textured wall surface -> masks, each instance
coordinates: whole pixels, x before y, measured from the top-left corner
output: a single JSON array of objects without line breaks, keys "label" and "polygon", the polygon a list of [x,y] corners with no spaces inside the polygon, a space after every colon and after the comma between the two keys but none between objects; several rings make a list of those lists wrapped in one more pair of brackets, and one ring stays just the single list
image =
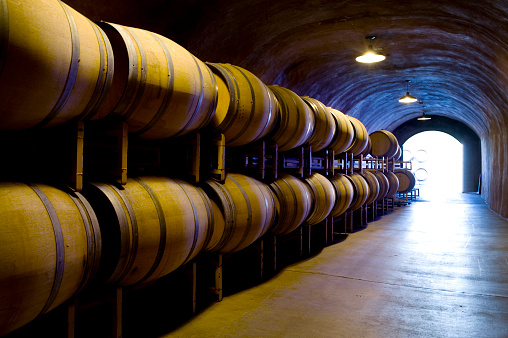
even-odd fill
[{"label": "textured wall surface", "polygon": [[[380,129],[394,130],[399,126],[421,115],[423,104],[428,115],[445,117],[461,122],[475,132],[481,141],[482,163],[482,194],[493,210],[508,217],[508,31],[508,1],[490,0],[466,1],[457,0],[405,1],[344,0],[340,1],[316,0],[303,1],[297,0],[215,0],[167,1],[159,0],[133,1],[67,0],[68,4],[93,20],[103,20],[155,31],[177,42],[203,61],[229,63],[243,67],[251,71],[267,84],[277,84],[290,89],[298,94],[311,96],[334,108],[361,120],[370,132]],[[377,36],[372,45],[387,55],[387,60],[378,64],[368,65],[356,63],[354,58],[367,48],[365,37],[370,35]],[[404,105],[397,101],[406,91],[406,80],[411,80],[409,92],[424,103]]]}]

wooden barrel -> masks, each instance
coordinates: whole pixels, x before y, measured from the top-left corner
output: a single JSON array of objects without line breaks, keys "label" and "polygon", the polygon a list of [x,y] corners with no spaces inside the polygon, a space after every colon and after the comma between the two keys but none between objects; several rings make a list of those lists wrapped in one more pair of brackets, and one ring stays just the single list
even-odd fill
[{"label": "wooden barrel", "polygon": [[278,146],[278,150],[282,152],[295,148],[304,144],[310,137],[314,129],[315,121],[314,115],[310,108],[297,94],[286,88],[273,85],[268,86],[275,96],[279,104],[279,109],[278,118],[270,139],[274,141]]},{"label": "wooden barrel", "polygon": [[396,161],[401,159],[402,153],[402,149],[398,143],[397,148],[397,150],[393,158]]},{"label": "wooden barrel", "polygon": [[397,193],[399,186],[399,180],[397,176],[394,173],[390,171],[385,171],[387,172],[383,172],[383,173],[387,178],[389,182],[389,189],[386,195],[386,198],[391,198]]},{"label": "wooden barrel", "polygon": [[402,169],[400,170],[396,170],[395,173],[399,181],[398,192],[403,193],[407,193],[411,191],[415,186],[416,182],[416,178],[412,172],[406,169]]},{"label": "wooden barrel", "polygon": [[354,195],[353,199],[348,209],[349,210],[354,211],[360,209],[366,202],[369,195],[369,186],[366,180],[360,174],[354,173],[351,175],[345,175],[350,180],[353,185]]},{"label": "wooden barrel", "polygon": [[[212,219],[211,226],[209,230],[209,239],[205,247],[204,246],[204,251],[213,251],[221,242],[226,231],[226,226],[229,232],[232,226],[232,225],[230,219],[228,220],[230,223],[227,224],[224,215],[224,211],[219,198],[214,199],[209,199],[210,201],[212,213]],[[229,210],[230,206],[227,205],[225,209]]]},{"label": "wooden barrel", "polygon": [[95,118],[117,117],[127,121],[131,133],[146,139],[160,139],[183,135],[206,126],[210,121],[216,107],[217,99],[217,85],[210,69],[202,62],[181,46],[166,38],[150,31],[103,22],[99,25],[104,29],[112,45],[115,56],[115,71],[111,90]]},{"label": "wooden barrel", "polygon": [[359,155],[364,149],[367,145],[368,141],[368,134],[366,129],[364,125],[357,119],[351,116],[345,115],[350,121],[353,127],[354,131],[354,139],[352,145],[345,151],[351,153],[355,156]]},{"label": "wooden barrel", "polygon": [[424,168],[419,168],[415,171],[414,175],[416,180],[420,182],[421,181],[425,181],[428,177],[428,173],[426,169]]},{"label": "wooden barrel", "polygon": [[407,161],[411,161],[415,158],[410,150],[404,149],[402,152],[402,159],[400,160]]},{"label": "wooden barrel", "polygon": [[275,198],[268,185],[250,177],[241,174],[229,173],[223,185],[213,180],[207,180],[204,185],[206,193],[214,203],[214,218],[221,221],[214,221],[212,239],[206,247],[207,251],[226,253],[236,252],[245,248],[253,243],[263,235],[273,224],[276,214]]},{"label": "wooden barrel", "polygon": [[375,201],[383,200],[381,199],[385,198],[388,192],[390,187],[390,183],[388,180],[387,176],[384,175],[383,172],[379,171],[371,170],[373,171],[368,170],[373,174],[374,174],[378,181],[379,185],[379,191],[378,196]]},{"label": "wooden barrel", "polygon": [[311,109],[314,114],[315,118],[315,126],[311,136],[307,142],[311,147],[311,151],[314,152],[322,150],[328,147],[332,141],[335,134],[335,130],[336,126],[335,121],[329,109],[321,102],[313,98],[308,97],[304,96],[302,98]]},{"label": "wooden barrel", "polygon": [[370,137],[368,135],[367,140],[367,144],[364,149],[360,154],[361,155],[364,157],[369,156],[367,155],[371,154],[372,145]]},{"label": "wooden barrel", "polygon": [[336,196],[334,187],[330,180],[329,180],[324,176],[318,173],[314,173],[305,179],[305,181],[309,186],[312,196],[313,204],[309,215],[305,222],[306,224],[311,225],[317,224],[324,220],[330,213],[335,205],[336,200]]},{"label": "wooden barrel", "polygon": [[224,134],[227,146],[241,146],[256,141],[267,135],[273,129],[276,120],[277,106],[277,101],[272,91],[258,78],[250,72],[240,67],[227,64],[209,63],[207,64],[212,70],[218,84],[218,97],[219,103],[210,124],[211,128]]},{"label": "wooden barrel", "polygon": [[0,5],[0,100],[2,107],[0,111],[0,129],[23,129],[35,127],[60,125],[73,119],[83,119],[92,114],[101,103],[110,86],[113,73],[113,54],[107,38],[98,26],[59,0],[1,0]]},{"label": "wooden barrel", "polygon": [[48,185],[1,182],[0,188],[0,336],[13,331],[68,300],[92,280],[98,268],[101,251],[101,238],[95,213],[85,199],[78,193],[68,193]]},{"label": "wooden barrel", "polygon": [[277,213],[277,217],[271,230],[276,235],[285,235],[295,230],[306,220],[309,215],[313,201],[310,189],[306,184],[299,179],[286,173],[279,173],[277,179],[269,185],[274,192],[276,198],[275,200]]},{"label": "wooden barrel", "polygon": [[204,247],[208,238],[212,214],[210,202],[203,190],[181,180],[162,177],[140,177],[129,179],[126,185],[122,187],[110,184],[100,183],[89,184],[83,191],[96,212],[101,225],[104,253],[99,274],[103,283],[124,286],[149,282],[168,274],[196,256]]},{"label": "wooden barrel", "polygon": [[361,174],[367,182],[367,183],[369,187],[369,192],[366,200],[364,204],[369,205],[375,201],[376,201],[379,195],[380,186],[378,180],[374,174],[366,170],[364,170],[362,174]]},{"label": "wooden barrel", "polygon": [[334,119],[336,124],[335,133],[332,141],[328,147],[329,148],[335,151],[335,155],[336,154],[342,153],[352,145],[354,137],[354,130],[352,125],[350,121],[343,113],[338,110],[328,107]]},{"label": "wooden barrel", "polygon": [[383,157],[390,158],[394,157],[397,152],[398,146],[398,142],[395,136],[390,132],[386,130],[379,130],[374,132],[369,135],[372,143],[372,148],[371,152],[372,156],[377,157]]},{"label": "wooden barrel", "polygon": [[336,217],[341,216],[345,212],[346,212],[353,200],[354,194],[354,188],[352,182],[344,175],[337,173],[332,177],[331,181],[334,187],[336,195],[336,201],[335,205],[330,214],[331,216]]},{"label": "wooden barrel", "polygon": [[414,159],[420,163],[426,162],[428,158],[427,150],[421,149],[417,151],[416,152],[414,158]]}]

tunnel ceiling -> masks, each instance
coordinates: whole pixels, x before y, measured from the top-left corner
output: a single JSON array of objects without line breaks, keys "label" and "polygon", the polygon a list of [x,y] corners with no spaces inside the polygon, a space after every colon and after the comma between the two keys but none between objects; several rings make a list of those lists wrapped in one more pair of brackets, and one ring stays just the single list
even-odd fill
[{"label": "tunnel ceiling", "polygon": [[[301,95],[310,96],[361,120],[370,132],[380,129],[392,130],[403,123],[420,115],[424,108],[427,115],[440,115],[463,122],[481,136],[488,132],[489,123],[506,123],[508,76],[508,1],[477,0],[389,1],[360,0],[342,1],[228,0],[224,1],[192,0],[165,1],[161,0],[138,1],[130,0],[105,2],[78,0],[68,0],[68,4],[93,20],[103,20],[150,30],[161,34],[180,44],[203,61],[229,63],[248,69],[267,84],[277,84],[290,89]],[[375,36],[373,47],[388,56],[384,62],[369,65],[357,63],[354,58],[364,52],[369,44],[365,36]],[[424,103],[402,104],[397,100],[406,93],[406,80],[410,80],[409,92]]]}]

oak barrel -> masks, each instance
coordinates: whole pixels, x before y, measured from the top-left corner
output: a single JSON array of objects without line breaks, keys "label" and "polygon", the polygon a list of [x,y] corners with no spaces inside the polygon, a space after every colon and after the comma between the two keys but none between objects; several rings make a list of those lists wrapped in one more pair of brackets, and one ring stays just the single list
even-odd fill
[{"label": "oak barrel", "polygon": [[328,147],[332,141],[335,134],[336,125],[335,120],[332,115],[329,109],[320,101],[316,99],[305,96],[301,97],[311,109],[315,117],[315,126],[311,136],[307,142],[311,147],[311,152],[316,152],[324,149]]},{"label": "oak barrel", "polygon": [[275,194],[275,199],[277,214],[276,220],[271,230],[276,235],[285,235],[297,229],[307,218],[311,210],[312,200],[311,192],[306,184],[299,179],[291,175],[284,173],[279,173],[277,179],[269,185]]},{"label": "oak barrel", "polygon": [[415,186],[416,182],[416,179],[414,175],[410,170],[405,169],[395,170],[395,175],[396,175],[399,181],[399,186],[397,191],[401,193],[407,193],[411,191]]},{"label": "oak barrel", "polygon": [[335,134],[331,143],[328,147],[334,150],[336,154],[342,153],[352,145],[354,137],[354,131],[353,126],[348,118],[340,111],[334,108],[328,107],[336,123]]},{"label": "oak barrel", "polygon": [[213,218],[221,221],[214,221],[212,239],[206,247],[207,251],[226,253],[236,252],[245,248],[253,243],[263,235],[273,224],[276,213],[275,198],[268,185],[246,175],[234,173],[228,173],[224,183],[220,183],[213,180],[206,180],[203,186],[207,194],[214,204],[213,211]]},{"label": "oak barrel", "polygon": [[0,101],[2,105],[0,112],[0,129],[25,129],[34,127],[57,126],[74,119],[83,119],[93,114],[100,105],[111,83],[113,72],[113,54],[107,38],[98,26],[59,0],[1,0],[0,5]]},{"label": "oak barrel", "polygon": [[296,94],[287,88],[272,85],[267,87],[274,93],[279,105],[278,116],[274,129],[270,137],[278,146],[278,150],[282,152],[295,148],[304,144],[311,136],[314,129],[315,119],[314,115],[309,106]]},{"label": "oak barrel", "polygon": [[371,155],[375,157],[383,157],[390,158],[394,157],[397,152],[399,145],[396,137],[390,132],[386,130],[379,130],[374,132],[369,135],[372,145]]},{"label": "oak barrel", "polygon": [[125,286],[152,281],[168,274],[193,258],[202,250],[208,240],[209,228],[212,218],[211,204],[203,190],[182,180],[153,176],[130,178],[124,187],[112,184],[100,183],[92,183],[86,186],[83,192],[93,207],[101,224],[104,257],[101,262],[100,276],[105,284]]},{"label": "oak barrel", "polygon": [[339,217],[345,212],[346,212],[353,200],[354,194],[354,189],[353,184],[344,174],[337,173],[330,179],[334,187],[336,195],[336,201],[335,205],[330,214],[331,216],[335,217]]},{"label": "oak barrel", "polygon": [[369,205],[378,199],[380,187],[379,182],[375,175],[367,170],[363,170],[362,174],[361,174],[366,181],[368,185],[369,189],[369,192],[366,200],[364,204]]},{"label": "oak barrel", "polygon": [[330,213],[335,205],[336,199],[336,195],[334,187],[331,181],[324,176],[318,173],[314,173],[304,180],[310,189],[313,201],[311,211],[305,223],[309,225],[314,225],[324,220]]},{"label": "oak barrel", "polygon": [[160,139],[183,135],[202,128],[209,123],[217,105],[217,85],[210,69],[202,62],[178,44],[158,34],[145,30],[103,22],[99,25],[104,29],[112,45],[115,56],[115,71],[111,90],[95,119],[114,117],[127,121],[131,133],[146,139]]},{"label": "oak barrel", "polygon": [[386,198],[391,198],[397,193],[399,186],[399,180],[397,176],[394,173],[390,171],[385,171],[387,172],[383,172],[383,173],[387,178],[389,182],[389,189],[386,195]]},{"label": "oak barrel", "polygon": [[354,195],[353,200],[349,206],[348,210],[354,211],[360,209],[366,202],[369,195],[369,186],[367,182],[364,177],[357,173],[350,174],[345,176],[350,180],[353,185]]},{"label": "oak barrel", "polygon": [[398,143],[396,154],[395,152],[395,156],[394,154],[393,158],[396,162],[397,160],[401,160],[402,154],[402,149]]},{"label": "oak barrel", "polygon": [[275,124],[277,109],[277,101],[273,93],[262,81],[249,71],[237,66],[228,64],[210,63],[206,63],[212,70],[218,84],[218,105],[210,124],[211,128],[224,134],[227,146],[241,146],[258,140],[267,135],[273,128]]},{"label": "oak barrel", "polygon": [[368,171],[375,175],[378,181],[379,185],[379,191],[378,196],[375,201],[383,200],[381,199],[385,198],[388,192],[390,187],[390,183],[388,180],[387,176],[380,171],[377,171],[373,170],[375,171]]},{"label": "oak barrel", "polygon": [[350,121],[353,126],[354,132],[354,137],[353,142],[350,147],[345,151],[353,154],[355,156],[360,155],[367,145],[368,141],[368,134],[366,129],[362,122],[355,118],[347,115],[345,115]]},{"label": "oak barrel", "polygon": [[101,254],[101,238],[95,213],[80,193],[69,193],[48,185],[1,182],[0,187],[0,260],[0,336],[13,331],[68,300],[90,282],[94,277],[98,267]]},{"label": "oak barrel", "polygon": [[367,144],[364,149],[360,154],[361,155],[364,157],[369,156],[367,155],[371,154],[372,146],[371,140],[369,136],[367,136]]}]

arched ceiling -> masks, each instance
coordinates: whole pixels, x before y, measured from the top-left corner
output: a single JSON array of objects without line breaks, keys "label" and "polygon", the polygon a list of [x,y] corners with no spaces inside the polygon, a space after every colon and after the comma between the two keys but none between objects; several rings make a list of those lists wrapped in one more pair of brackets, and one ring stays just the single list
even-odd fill
[{"label": "arched ceiling", "polygon": [[[306,1],[294,0],[217,0],[180,0],[114,1],[106,3],[93,0],[68,0],[68,4],[93,20],[103,20],[150,30],[161,34],[180,44],[203,61],[229,63],[248,69],[267,84],[277,84],[293,90],[298,94],[310,96],[361,120],[370,132],[380,129],[394,130],[397,126],[420,115],[424,105],[428,115],[441,115],[461,122],[469,126],[481,137],[487,134],[491,124],[506,124],[508,119],[508,1],[484,0],[469,1],[457,0],[408,1],[392,0],[351,0],[337,1],[315,0]],[[353,59],[367,49],[366,36],[377,36],[372,45],[388,56],[384,62],[368,65],[358,63]],[[424,103],[402,104],[397,100],[406,93],[406,80],[411,80],[409,92]]]}]

